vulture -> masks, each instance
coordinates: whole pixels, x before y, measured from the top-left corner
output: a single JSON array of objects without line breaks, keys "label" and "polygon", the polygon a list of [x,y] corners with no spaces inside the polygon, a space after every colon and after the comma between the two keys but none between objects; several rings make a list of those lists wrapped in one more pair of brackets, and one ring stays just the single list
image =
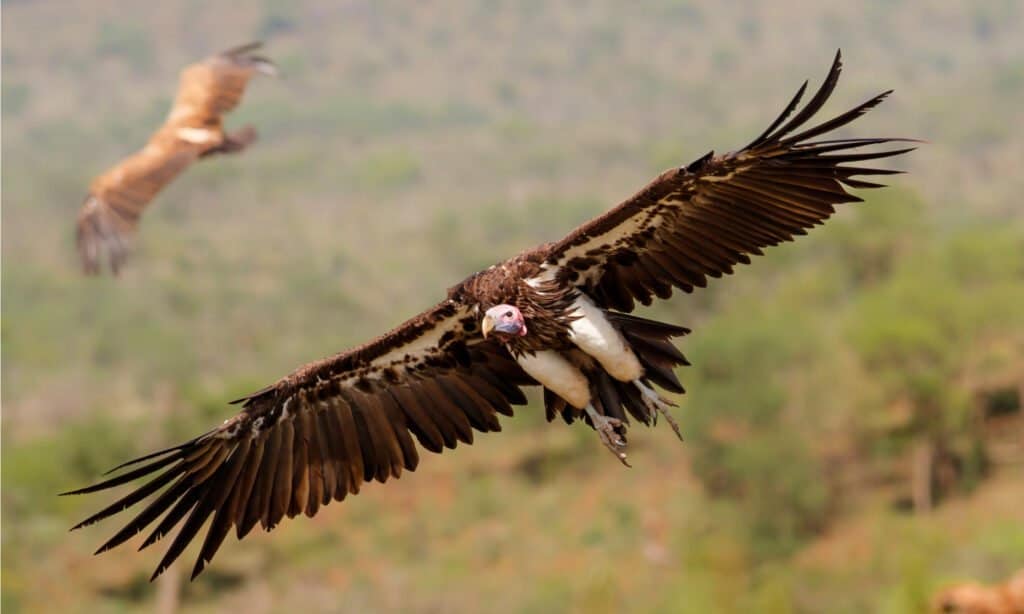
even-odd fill
[{"label": "vulture", "polygon": [[983,585],[976,582],[963,582],[947,588],[934,597],[931,612],[950,614],[1024,614],[1024,567],[1002,583],[994,585]]},{"label": "vulture", "polygon": [[128,157],[93,180],[77,218],[76,239],[82,266],[86,274],[99,274],[105,254],[113,274],[118,273],[125,259],[142,211],[162,189],[197,159],[220,153],[234,153],[242,151],[256,139],[256,130],[249,124],[231,134],[224,131],[222,116],[237,106],[250,79],[257,73],[276,75],[276,69],[271,61],[254,53],[263,44],[254,42],[227,50],[190,65],[181,72],[177,95],[164,124],[152,135],[144,148]]},{"label": "vulture", "polygon": [[258,524],[269,532],[286,516],[315,515],[320,507],[358,493],[365,482],[386,482],[418,467],[421,448],[433,452],[474,442],[474,432],[500,431],[499,414],[512,416],[512,406],[527,403],[523,388],[541,385],[547,420],[582,421],[595,430],[604,446],[625,464],[626,430],[631,420],[653,426],[660,415],[679,433],[663,392],[684,393],[674,369],[688,362],[671,340],[689,333],[687,328],[630,314],[637,305],[669,298],[675,288],[689,293],[774,246],[828,220],[837,204],[862,200],[845,189],[882,186],[862,178],[899,172],[862,164],[913,150],[897,138],[823,138],[878,105],[890,92],[882,93],[827,121],[808,125],[836,87],[841,65],[838,53],[825,81],[801,108],[806,82],[768,128],[744,148],[722,155],[708,154],[687,165],[665,171],[630,198],[557,241],[527,251],[473,275],[448,290],[444,300],[383,335],[357,347],[305,365],[271,385],[235,401],[241,410],[201,436],[117,466],[107,480],[65,494],[91,493],[146,479],[124,496],[74,526],[76,530],[150,500],[96,552],[109,551],[156,522],[140,547],[146,548],[180,526],[153,575],[154,579],[176,560],[209,520],[191,577],[201,574],[232,529],[240,540]]}]

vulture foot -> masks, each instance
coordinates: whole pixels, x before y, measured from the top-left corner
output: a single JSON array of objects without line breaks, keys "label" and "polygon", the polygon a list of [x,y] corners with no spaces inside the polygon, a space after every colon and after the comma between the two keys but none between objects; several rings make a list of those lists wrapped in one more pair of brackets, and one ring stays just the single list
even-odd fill
[{"label": "vulture foot", "polygon": [[669,408],[678,406],[676,404],[662,397],[650,386],[638,379],[632,381],[636,386],[640,390],[643,402],[650,412],[652,419],[652,424],[656,426],[658,414],[662,414],[674,431],[678,438],[682,441],[682,437],[679,425],[670,413]]},{"label": "vulture foot", "polygon": [[621,420],[599,414],[592,406],[588,405],[586,411],[603,444],[627,467],[631,466],[626,459],[626,454],[624,450],[626,446],[625,433],[626,429],[624,424]]}]

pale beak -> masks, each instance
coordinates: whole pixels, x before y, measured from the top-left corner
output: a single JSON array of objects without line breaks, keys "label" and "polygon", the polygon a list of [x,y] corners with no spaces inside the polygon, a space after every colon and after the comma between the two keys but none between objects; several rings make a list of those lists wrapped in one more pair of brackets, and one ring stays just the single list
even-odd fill
[{"label": "pale beak", "polygon": [[493,331],[507,334],[511,336],[522,336],[526,335],[526,326],[516,321],[495,323],[494,319],[489,315],[485,315],[481,323],[481,333],[485,339]]},{"label": "pale beak", "polygon": [[489,315],[485,315],[481,323],[481,328],[482,336],[486,339],[495,326],[493,318]]}]

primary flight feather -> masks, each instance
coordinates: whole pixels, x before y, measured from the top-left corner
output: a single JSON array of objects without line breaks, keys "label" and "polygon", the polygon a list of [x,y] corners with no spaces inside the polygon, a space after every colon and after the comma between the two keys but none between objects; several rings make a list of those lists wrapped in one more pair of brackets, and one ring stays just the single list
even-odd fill
[{"label": "primary flight feather", "polygon": [[99,274],[105,257],[113,273],[117,274],[125,259],[142,211],[162,189],[197,159],[220,153],[235,153],[243,150],[256,139],[256,130],[250,125],[228,134],[222,124],[223,115],[238,106],[249,80],[256,74],[276,74],[274,66],[269,60],[254,53],[262,43],[250,43],[217,54],[186,67],[181,73],[177,95],[165,122],[150,138],[145,147],[94,179],[78,215],[76,234],[78,251],[84,271],[90,274]]},{"label": "primary flight feather", "polygon": [[554,243],[546,244],[481,271],[450,289],[445,300],[375,340],[328,358],[305,365],[274,384],[239,400],[242,410],[212,430],[189,441],[123,464],[119,475],[69,494],[96,492],[148,477],[149,481],[75,526],[84,527],[156,496],[97,552],[111,549],[157,522],[141,546],[146,547],[181,526],[152,577],[160,575],[209,522],[192,575],[200,574],[232,529],[240,539],[258,524],[270,531],[286,516],[314,515],[320,506],[358,492],[365,481],[386,481],[418,466],[417,444],[433,453],[473,441],[474,432],[500,431],[497,414],[512,415],[511,405],[526,403],[523,386],[542,385],[548,419],[582,420],[595,429],[604,445],[625,464],[626,428],[630,417],[651,426],[660,414],[677,430],[667,410],[670,405],[654,388],[683,393],[673,368],[688,363],[670,340],[690,332],[682,327],[629,315],[636,304],[669,297],[674,287],[689,292],[754,255],[824,222],[837,204],[861,200],[844,189],[880,186],[858,177],[895,173],[859,164],[904,153],[911,148],[865,151],[860,149],[903,140],[886,138],[814,140],[849,123],[883,100],[885,92],[822,124],[805,127],[835,88],[841,65],[838,53],[826,80],[809,102],[797,112],[806,83],[769,128],[745,148],[718,157],[711,153],[686,166],[665,171],[631,198]]}]

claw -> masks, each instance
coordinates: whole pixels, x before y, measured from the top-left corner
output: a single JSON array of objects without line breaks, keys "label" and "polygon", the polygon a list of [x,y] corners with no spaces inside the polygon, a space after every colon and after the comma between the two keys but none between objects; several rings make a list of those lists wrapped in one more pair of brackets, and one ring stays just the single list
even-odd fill
[{"label": "claw", "polygon": [[656,426],[658,414],[663,415],[681,442],[683,439],[679,425],[668,410],[671,407],[677,407],[676,404],[662,397],[651,387],[638,379],[633,381],[641,393],[642,400],[650,412],[652,417],[652,425]]},{"label": "claw", "polygon": [[627,444],[624,435],[625,427],[621,420],[599,414],[590,406],[587,406],[586,411],[590,419],[602,442],[609,451],[613,453],[620,462],[627,467],[631,467],[626,458],[626,453],[623,451]]},{"label": "claw", "polygon": [[681,433],[680,427],[676,421],[667,410],[659,408],[659,412],[663,414],[666,420],[670,425],[673,430],[680,441],[683,441],[683,437]]}]

